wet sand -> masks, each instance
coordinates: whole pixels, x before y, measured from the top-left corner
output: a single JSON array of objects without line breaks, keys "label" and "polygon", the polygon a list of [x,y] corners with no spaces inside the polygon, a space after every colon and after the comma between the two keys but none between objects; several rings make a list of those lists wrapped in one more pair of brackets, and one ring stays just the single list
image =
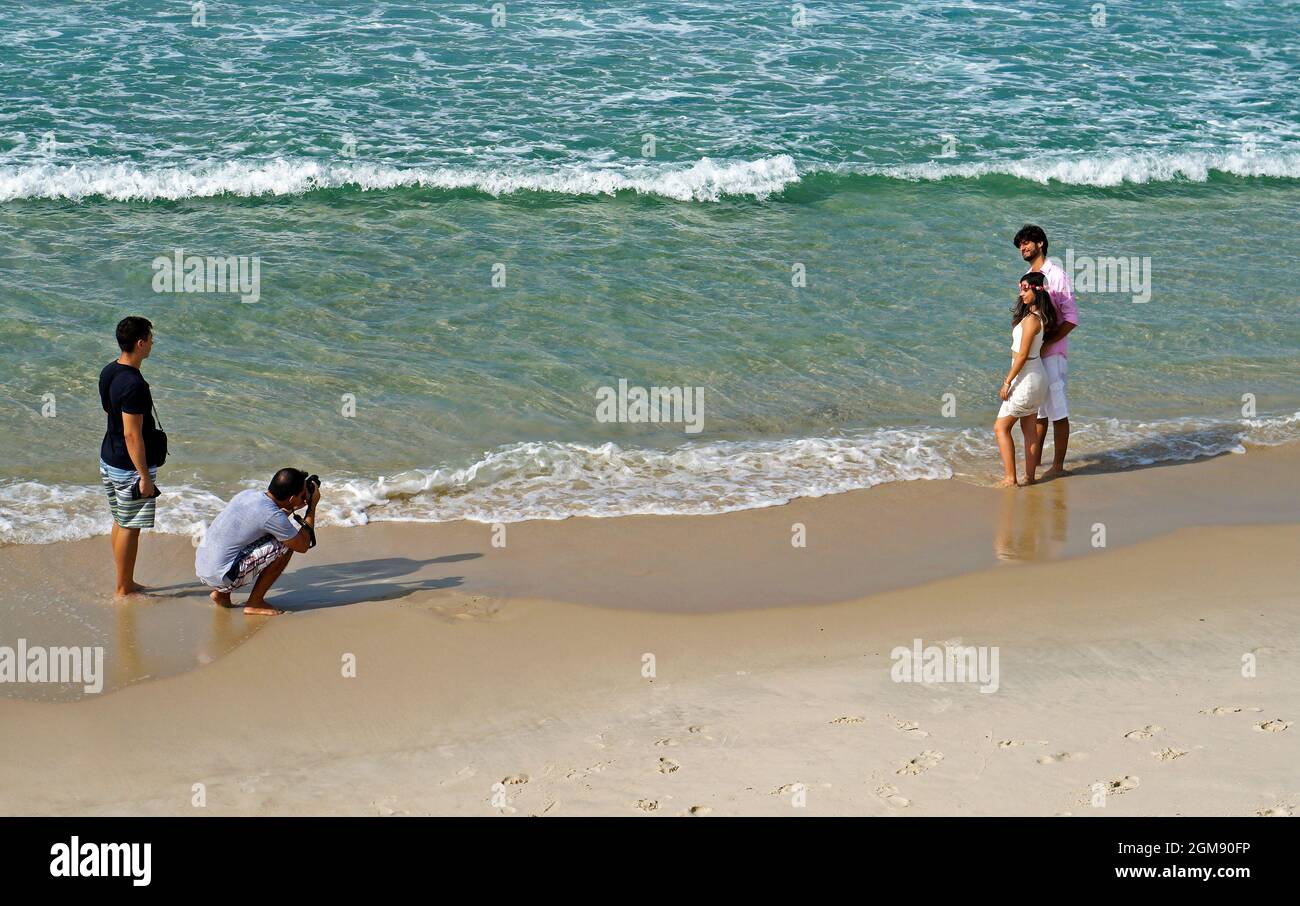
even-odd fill
[{"label": "wet sand", "polygon": [[[102,597],[110,575],[106,540],[0,549],[7,586],[2,643],[105,644],[110,694],[84,695],[68,687],[0,685],[0,810],[5,813],[194,814],[193,784],[204,784],[207,814],[781,814],[802,808],[817,814],[1255,814],[1300,808],[1296,734],[1299,623],[1295,452],[1279,447],[1183,465],[1071,478],[1008,492],[950,482],[906,484],[717,517],[638,517],[508,525],[503,549],[484,524],[380,525],[323,531],[321,546],[289,567],[278,601],[293,612],[270,620],[217,610],[188,578],[193,552],[187,537],[146,537],[140,578],[173,594],[121,606]],[[917,641],[998,648],[1001,680],[990,695],[971,684],[894,683],[890,651]],[[802,524],[807,546],[791,544]]]}]

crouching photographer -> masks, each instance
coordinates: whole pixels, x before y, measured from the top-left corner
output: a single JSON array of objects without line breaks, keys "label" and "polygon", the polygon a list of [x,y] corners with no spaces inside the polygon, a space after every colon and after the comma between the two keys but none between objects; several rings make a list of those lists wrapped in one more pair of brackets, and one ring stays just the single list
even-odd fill
[{"label": "crouching photographer", "polygon": [[[210,598],[221,607],[234,607],[230,592],[253,581],[253,587],[243,609],[247,615],[276,615],[284,612],[266,604],[265,595],[287,566],[294,552],[304,553],[316,544],[315,529],[316,508],[320,498],[320,479],[301,470],[286,467],[275,474],[266,491],[246,490],[236,495],[213,521],[196,552],[195,571],[199,579],[213,589]],[[306,506],[305,516],[298,516],[295,511]]]}]

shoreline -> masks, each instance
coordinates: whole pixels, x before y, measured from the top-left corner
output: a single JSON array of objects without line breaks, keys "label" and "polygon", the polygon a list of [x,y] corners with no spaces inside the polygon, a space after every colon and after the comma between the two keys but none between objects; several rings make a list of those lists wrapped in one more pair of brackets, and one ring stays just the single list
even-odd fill
[{"label": "shoreline", "polygon": [[[1285,492],[1300,472],[1300,447],[1285,446],[1121,473],[1082,473],[1027,488],[1003,491],[953,481],[898,483],[759,509],[707,516],[634,516],[511,523],[495,548],[493,527],[482,523],[385,523],[322,530],[320,548],[297,556],[269,597],[290,611],[276,621],[325,609],[410,597],[469,601],[476,608],[499,608],[515,598],[535,598],[622,611],[700,613],[842,602],[964,575],[1000,564],[1063,560],[1097,553],[1096,542],[1118,548],[1191,526],[1300,522]],[[0,571],[11,577],[1,618],[7,637],[52,645],[104,645],[107,651],[109,690],[198,668],[232,651],[266,625],[266,619],[217,610],[192,574],[193,546],[189,537],[144,533],[138,578],[156,591],[146,598],[120,606],[110,598],[111,572],[106,538],[0,548]],[[69,700],[81,694],[62,686],[0,684],[0,697]],[[801,533],[805,547],[792,544]]]},{"label": "shoreline", "polygon": [[[63,701],[0,698],[0,814],[509,815],[1018,815],[1280,815],[1300,813],[1300,700],[1299,622],[1295,451],[1274,449],[1128,473],[1082,475],[1019,490],[902,485],[714,517],[634,517],[510,525],[506,549],[492,549],[489,525],[384,526],[331,530],[315,553],[285,573],[287,616],[259,619],[219,610],[192,594],[122,606],[76,600],[109,574],[105,545],[86,542],[0,550],[13,601],[61,600],[63,620],[22,613],[32,636],[106,620],[110,692]],[[894,682],[892,652],[916,644],[973,646],[1000,651],[997,691],[985,695],[978,685]],[[193,563],[188,538],[146,540],[147,578],[172,582]],[[808,547],[790,545],[792,522],[805,523]],[[1091,547],[1095,522],[1107,524],[1107,547]],[[194,784],[203,784],[206,806],[193,806]]]},{"label": "shoreline", "polygon": [[[916,481],[953,482],[981,487],[996,487],[1002,475],[991,428],[905,425],[767,439],[722,436],[701,444],[669,435],[667,446],[639,445],[626,438],[583,443],[553,440],[515,442],[448,460],[438,467],[393,466],[366,473],[339,470],[327,484],[322,520],[327,529],[383,524],[437,525],[465,521],[487,524],[657,515],[670,517],[720,515]],[[1071,468],[1077,474],[1100,474],[1201,461],[1226,454],[1300,445],[1300,411],[1284,411],[1248,421],[1188,416],[1143,422],[1114,419],[1075,419],[1071,441]],[[72,482],[54,480],[57,469],[0,480],[0,546],[85,540],[108,534],[110,523],[100,489],[83,469]],[[263,487],[265,478],[249,478],[251,464],[214,463],[200,457],[201,470],[169,469],[164,473],[156,534],[190,535],[219,514],[222,503],[241,489]]]}]

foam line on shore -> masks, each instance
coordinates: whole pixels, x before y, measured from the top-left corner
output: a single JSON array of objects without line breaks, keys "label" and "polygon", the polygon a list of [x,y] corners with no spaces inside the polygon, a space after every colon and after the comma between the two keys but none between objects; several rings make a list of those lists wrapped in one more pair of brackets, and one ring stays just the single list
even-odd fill
[{"label": "foam line on shore", "polygon": [[[798,498],[820,497],[894,482],[962,479],[982,484],[996,469],[996,449],[989,429],[881,428],[842,436],[740,441],[692,442],[667,450],[603,443],[523,442],[488,451],[467,464],[408,470],[391,476],[343,475],[326,481],[322,525],[359,525],[374,521],[407,522],[475,521],[489,523],[632,515],[707,515],[779,505]],[[1300,413],[1231,422],[1194,418],[1142,421],[1075,419],[1071,461],[1095,471],[1112,471],[1246,451],[1246,444],[1268,446],[1300,440]],[[106,534],[111,526],[99,485],[51,485],[30,481],[0,482],[0,543],[48,543]],[[171,484],[160,478],[159,532],[197,534],[219,511],[230,490]],[[265,480],[249,477],[243,487],[261,487]]]}]

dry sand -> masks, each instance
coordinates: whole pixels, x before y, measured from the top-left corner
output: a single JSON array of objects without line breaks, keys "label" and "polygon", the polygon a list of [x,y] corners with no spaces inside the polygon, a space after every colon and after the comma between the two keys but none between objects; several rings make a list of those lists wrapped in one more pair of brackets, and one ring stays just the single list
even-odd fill
[{"label": "dry sand", "polygon": [[[1300,809],[1300,621],[1296,452],[1284,448],[1120,474],[1093,474],[1006,492],[948,482],[894,486],[719,517],[626,518],[509,525],[506,548],[493,548],[487,525],[378,526],[322,531],[322,546],[289,567],[280,601],[295,612],[268,620],[215,610],[187,579],[193,554],[187,538],[146,537],[140,578],[174,594],[124,606],[106,602],[107,540],[0,549],[5,588],[0,643],[105,644],[112,692],[65,702],[31,700],[72,693],[61,687],[0,687],[0,812],[7,814],[713,814],[1070,814],[1074,815],[1283,814]],[[998,648],[998,691],[982,694],[977,684],[895,683],[890,652],[918,640]],[[807,548],[791,545],[795,522],[806,527]],[[1103,524],[1107,546],[1092,546]],[[207,805],[193,805],[199,783]]]}]

